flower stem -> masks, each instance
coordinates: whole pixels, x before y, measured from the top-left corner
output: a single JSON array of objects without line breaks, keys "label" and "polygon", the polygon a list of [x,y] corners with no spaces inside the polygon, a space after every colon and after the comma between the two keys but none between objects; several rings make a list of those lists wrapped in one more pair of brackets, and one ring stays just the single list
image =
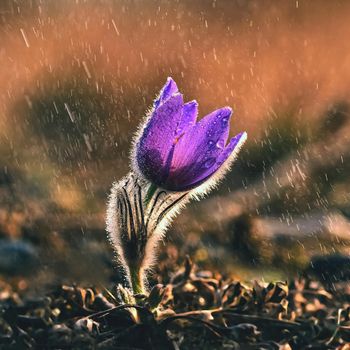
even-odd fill
[{"label": "flower stem", "polygon": [[143,279],[143,270],[135,266],[132,267],[130,267],[131,286],[134,293],[135,294],[143,294],[145,293]]},{"label": "flower stem", "polygon": [[145,204],[148,205],[151,199],[156,191],[158,187],[155,184],[151,183],[148,189],[147,193],[145,197]]}]

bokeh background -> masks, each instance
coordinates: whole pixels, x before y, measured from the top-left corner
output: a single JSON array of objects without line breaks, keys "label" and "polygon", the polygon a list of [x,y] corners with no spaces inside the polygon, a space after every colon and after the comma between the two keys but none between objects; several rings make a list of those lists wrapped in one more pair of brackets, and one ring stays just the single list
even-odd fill
[{"label": "bokeh background", "polygon": [[246,279],[286,278],[304,269],[313,254],[348,253],[350,232],[350,165],[350,1],[296,0],[286,1],[250,0],[180,0],[176,1],[38,0],[1,0],[0,7],[0,269],[2,283],[12,283],[23,289],[36,288],[60,281],[104,284],[115,277],[112,249],[107,244],[104,226],[106,199],[112,182],[122,177],[128,170],[128,154],[134,131],[169,75],[176,80],[187,100],[198,99],[201,116],[224,105],[233,106],[234,114],[231,133],[247,130],[249,139],[229,177],[207,199],[190,205],[175,221],[161,249],[159,268],[170,269],[188,253],[199,266]]}]

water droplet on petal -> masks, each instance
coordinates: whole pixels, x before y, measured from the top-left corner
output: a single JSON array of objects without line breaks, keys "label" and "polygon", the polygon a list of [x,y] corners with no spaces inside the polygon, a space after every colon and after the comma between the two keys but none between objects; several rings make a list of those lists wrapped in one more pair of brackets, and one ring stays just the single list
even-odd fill
[{"label": "water droplet on petal", "polygon": [[210,147],[214,145],[214,141],[210,140],[209,139],[208,144]]},{"label": "water droplet on petal", "polygon": [[204,164],[205,169],[206,168],[209,168],[213,166],[216,160],[215,158],[210,158],[206,160]]},{"label": "water droplet on petal", "polygon": [[225,143],[223,139],[219,140],[216,144],[216,147],[221,149],[224,148]]},{"label": "water droplet on petal", "polygon": [[224,117],[221,121],[223,127],[226,127],[226,125],[228,121],[228,117]]},{"label": "water droplet on petal", "polygon": [[206,133],[207,136],[211,136],[211,131],[209,130],[207,130]]}]

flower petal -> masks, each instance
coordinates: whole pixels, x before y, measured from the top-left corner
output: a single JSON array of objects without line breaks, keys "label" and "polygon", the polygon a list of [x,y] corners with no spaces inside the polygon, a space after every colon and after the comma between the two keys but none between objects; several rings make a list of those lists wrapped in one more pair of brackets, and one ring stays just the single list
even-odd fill
[{"label": "flower petal", "polygon": [[158,184],[159,184],[169,171],[170,163],[168,158],[173,149],[177,127],[181,121],[183,108],[183,98],[181,94],[176,93],[156,108],[143,131],[140,139],[136,146],[136,158],[138,166],[144,175],[150,180]]},{"label": "flower petal", "polygon": [[180,176],[179,171],[183,177],[185,175],[184,171],[192,173],[186,176],[190,177],[194,175],[195,168],[187,167],[198,163],[205,162],[210,158],[214,158],[214,164],[216,159],[216,158],[221,152],[225,145],[229,132],[229,122],[232,111],[230,108],[226,107],[217,110],[206,116],[191,128],[181,137],[176,145],[170,171],[170,177]]},{"label": "flower petal", "polygon": [[208,158],[204,161],[201,159],[195,163],[189,164],[180,169],[176,172],[176,176],[169,177],[166,182],[167,186],[172,190],[187,190],[196,187],[200,185],[217,172],[227,159],[231,156],[234,151],[238,152],[240,147],[246,138],[246,133],[244,132],[239,134],[232,138],[227,146],[223,149],[221,149],[220,153],[215,159],[214,157]]},{"label": "flower petal", "polygon": [[177,85],[174,80],[170,77],[168,77],[167,81],[163,87],[159,95],[154,102],[154,108],[156,108],[174,94],[178,93],[179,91]]},{"label": "flower petal", "polygon": [[196,179],[194,179],[194,181],[191,186],[195,187],[199,185],[204,182],[216,172],[219,170],[219,169],[225,162],[233,153],[234,152],[238,152],[242,144],[246,139],[247,135],[246,132],[241,132],[230,140],[229,144],[226,146],[217,159],[215,163],[204,172],[201,175],[201,176]]},{"label": "flower petal", "polygon": [[225,148],[218,159],[217,160],[217,165],[220,166],[227,160],[234,151],[237,152],[241,146],[246,140],[247,136],[247,132],[241,132],[231,139],[229,143]]},{"label": "flower petal", "polygon": [[186,132],[190,128],[195,124],[198,112],[198,105],[197,101],[193,100],[194,101],[187,102],[183,107],[183,113],[182,118],[176,131],[176,137],[180,136]]}]

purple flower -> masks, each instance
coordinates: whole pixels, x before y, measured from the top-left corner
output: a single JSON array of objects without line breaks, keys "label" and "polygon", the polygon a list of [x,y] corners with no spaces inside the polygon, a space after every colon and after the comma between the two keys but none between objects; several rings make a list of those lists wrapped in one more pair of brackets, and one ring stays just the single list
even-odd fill
[{"label": "purple flower", "polygon": [[169,77],[159,96],[155,101],[153,110],[136,144],[135,154],[136,166],[143,176],[156,185],[172,191],[183,191],[192,189],[200,185],[217,173],[226,161],[234,157],[240,147],[246,139],[246,132],[241,133],[232,138],[227,145],[230,126],[231,108],[223,107],[211,113],[197,122],[198,105],[196,101],[184,103],[183,96],[179,93],[176,83]]}]

